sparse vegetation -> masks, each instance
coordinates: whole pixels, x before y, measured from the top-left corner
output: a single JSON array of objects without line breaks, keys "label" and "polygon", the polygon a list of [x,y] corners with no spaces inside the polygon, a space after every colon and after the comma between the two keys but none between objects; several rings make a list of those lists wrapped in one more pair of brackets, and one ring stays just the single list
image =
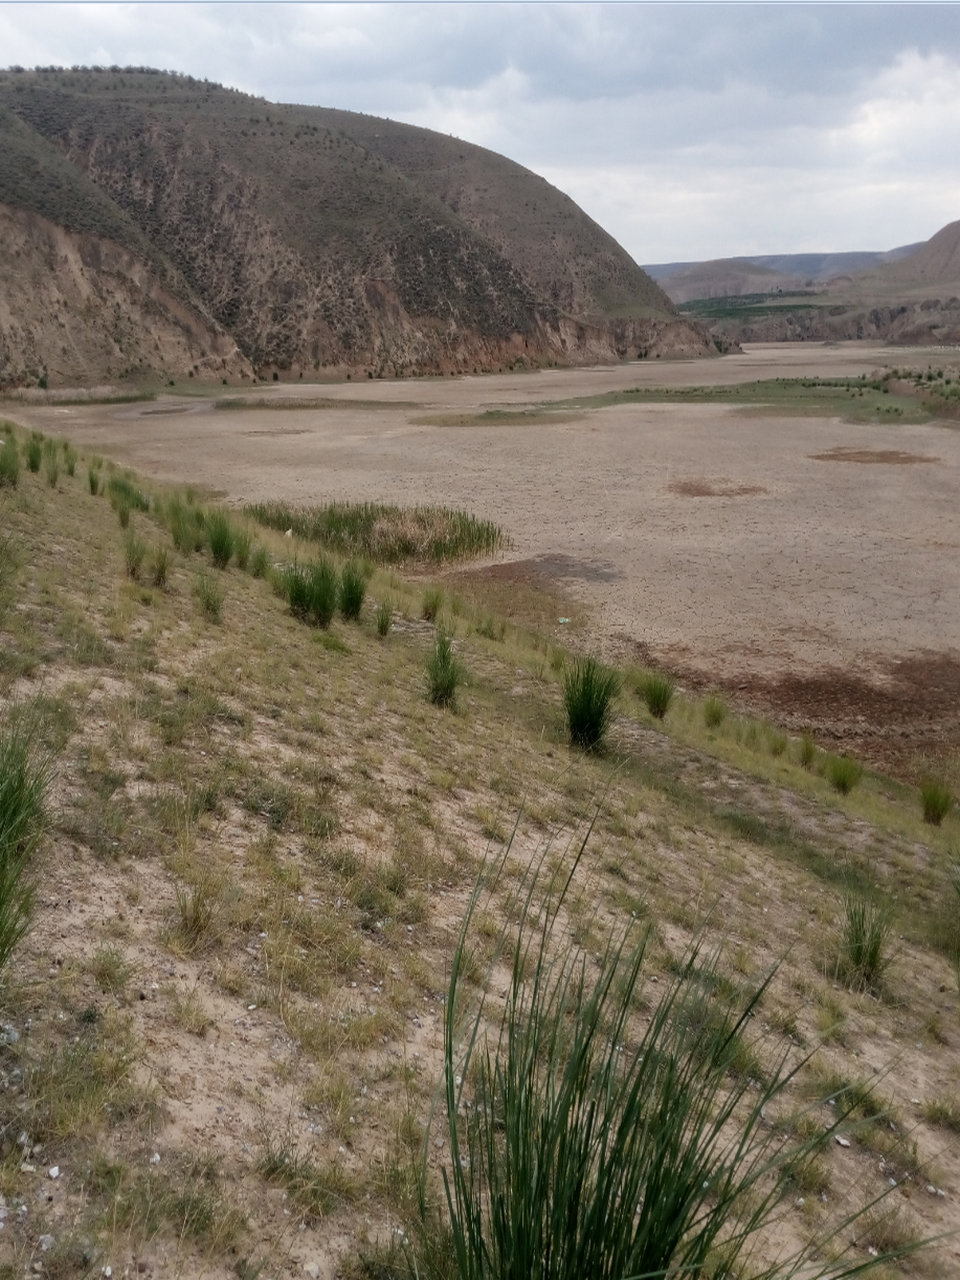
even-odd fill
[{"label": "sparse vegetation", "polygon": [[712,695],[704,701],[704,722],[707,728],[719,728],[727,717],[727,706],[724,700],[716,695]]},{"label": "sparse vegetation", "polygon": [[563,692],[569,738],[572,744],[590,752],[600,752],[604,747],[613,711],[613,703],[621,686],[619,676],[591,657],[577,659],[572,667],[565,672],[563,678]]},{"label": "sparse vegetation", "polygon": [[443,607],[444,597],[442,589],[436,588],[428,588],[423,595],[421,607],[421,616],[424,621],[437,622]]},{"label": "sparse vegetation", "polygon": [[204,615],[209,620],[218,624],[222,619],[222,612],[226,594],[225,590],[218,580],[205,570],[201,570],[194,581],[194,593]]},{"label": "sparse vegetation", "polygon": [[14,488],[18,484],[20,469],[20,456],[16,438],[11,434],[5,434],[0,449],[0,487],[5,485]]}]

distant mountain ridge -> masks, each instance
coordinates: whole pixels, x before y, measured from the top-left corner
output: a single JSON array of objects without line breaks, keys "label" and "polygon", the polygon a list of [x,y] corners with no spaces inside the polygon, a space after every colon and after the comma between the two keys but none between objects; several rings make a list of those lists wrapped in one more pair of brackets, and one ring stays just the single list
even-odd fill
[{"label": "distant mountain ridge", "polygon": [[959,220],[944,227],[929,240],[880,253],[773,255],[684,264],[655,264],[646,268],[685,313],[699,317],[720,342],[877,339],[905,345],[952,345],[960,342],[960,224]]},{"label": "distant mountain ridge", "polygon": [[0,386],[44,378],[67,383],[146,373],[278,377],[352,372],[375,376],[710,353],[716,347],[698,321],[679,316],[673,303],[611,237],[544,179],[492,152],[430,131],[334,109],[275,104],[202,81],[144,69],[69,70],[0,71]]}]

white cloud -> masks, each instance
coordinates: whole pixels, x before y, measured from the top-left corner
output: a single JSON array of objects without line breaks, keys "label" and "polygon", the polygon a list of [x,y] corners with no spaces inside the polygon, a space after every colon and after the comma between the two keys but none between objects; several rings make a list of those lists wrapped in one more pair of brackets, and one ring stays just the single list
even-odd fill
[{"label": "white cloud", "polygon": [[0,46],[10,64],[147,64],[204,77],[274,100],[344,107],[431,127],[495,149],[555,181],[642,261],[812,249],[883,248],[924,237],[960,215],[954,156],[960,128],[960,5],[752,4],[748,5],[586,4],[160,4],[0,5]]}]

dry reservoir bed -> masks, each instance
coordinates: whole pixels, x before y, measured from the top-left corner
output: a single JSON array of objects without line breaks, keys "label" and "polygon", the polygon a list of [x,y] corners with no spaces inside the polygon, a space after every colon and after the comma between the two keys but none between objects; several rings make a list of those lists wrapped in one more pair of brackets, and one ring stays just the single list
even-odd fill
[{"label": "dry reservoir bed", "polygon": [[[856,376],[897,364],[923,368],[943,352],[905,352],[857,344],[827,347],[760,345],[724,359],[438,380],[266,386],[240,392],[262,405],[217,412],[211,399],[165,396],[155,402],[121,406],[10,406],[9,416],[114,456],[150,476],[214,488],[234,503],[277,498],[310,505],[335,499],[444,503],[500,523],[511,543],[496,574],[552,583],[586,606],[592,642],[618,658],[635,657],[670,665],[694,682],[734,689],[743,700],[888,757],[949,749],[956,740],[960,679],[960,434],[955,424],[856,423],[735,405],[638,403],[591,409],[545,422],[463,425],[470,416],[632,387],[730,384],[777,377]],[[278,411],[277,403],[311,396],[324,404]]]}]

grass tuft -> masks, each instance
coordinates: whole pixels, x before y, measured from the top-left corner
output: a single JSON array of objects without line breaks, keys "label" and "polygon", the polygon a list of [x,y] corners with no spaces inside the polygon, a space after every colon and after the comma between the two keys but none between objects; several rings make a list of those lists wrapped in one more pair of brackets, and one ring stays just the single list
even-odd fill
[{"label": "grass tuft", "polygon": [[194,591],[196,598],[205,617],[212,622],[219,623],[222,619],[222,611],[225,598],[225,591],[216,578],[205,571],[201,571],[195,580]]},{"label": "grass tuft", "polygon": [[214,511],[206,516],[205,525],[212,560],[215,567],[222,570],[227,568],[234,553],[234,534],[232,524],[228,516],[223,511]]},{"label": "grass tuft", "polygon": [[715,695],[706,698],[703,709],[704,721],[707,728],[719,728],[727,717],[727,706],[723,699]]},{"label": "grass tuft", "polygon": [[457,689],[463,679],[464,674],[462,666],[453,653],[451,635],[442,627],[436,627],[434,644],[427,663],[427,679],[429,700],[435,705],[442,707],[453,706],[455,702]]},{"label": "grass tuft", "polygon": [[377,605],[375,614],[377,634],[380,638],[384,638],[389,634],[392,623],[392,609],[389,600],[381,600]]},{"label": "grass tuft", "polygon": [[0,450],[0,486],[16,487],[19,481],[20,463],[20,456],[16,441],[13,435],[6,435]]},{"label": "grass tuft", "polygon": [[650,714],[656,719],[660,720],[664,719],[671,703],[675,690],[675,682],[668,674],[656,672],[651,672],[644,677],[640,685],[639,691]]},{"label": "grass tuft", "polygon": [[922,810],[924,822],[936,826],[940,826],[952,807],[953,801],[952,791],[946,783],[939,779],[929,778],[922,781],[920,789]]},{"label": "grass tuft", "polygon": [[824,771],[827,778],[836,791],[843,795],[849,794],[862,778],[863,768],[859,761],[845,755],[829,754],[824,761]]},{"label": "grass tuft", "polygon": [[569,737],[572,744],[589,752],[600,752],[604,746],[612,715],[613,702],[620,688],[619,676],[590,657],[578,659],[572,668],[563,674],[563,691]]},{"label": "grass tuft", "polygon": [[[779,1050],[764,1078],[729,1074],[730,1050],[750,1030],[770,977],[727,1013],[706,1050],[692,1030],[706,990],[723,987],[715,962],[694,944],[640,1026],[632,1017],[640,1002],[648,933],[629,923],[587,954],[571,936],[574,873],[586,847],[584,839],[571,872],[561,866],[548,879],[546,853],[518,890],[515,930],[505,929],[494,958],[498,974],[507,969],[507,989],[498,1015],[469,994],[475,965],[471,935],[482,896],[479,881],[467,909],[453,958],[444,1016],[444,1101],[450,1156],[442,1172],[444,1200],[439,1211],[430,1205],[425,1167],[420,1200],[424,1272],[431,1277],[445,1274],[438,1236],[450,1236],[450,1271],[461,1280],[537,1275],[545,1280],[574,1280],[586,1276],[740,1275],[756,1241],[778,1212],[781,1172],[799,1167],[826,1141],[822,1129],[784,1144],[764,1118],[796,1077],[786,1048]],[[824,1239],[802,1247],[776,1274],[832,1277],[871,1267],[872,1260],[821,1261]],[[890,1242],[889,1255],[915,1250],[917,1243]],[[831,1237],[848,1236],[849,1219]],[[503,862],[490,879],[502,878]]]},{"label": "grass tuft", "polygon": [[40,723],[36,713],[26,707],[7,708],[0,729],[0,973],[29,927],[32,911],[35,880],[31,864],[45,826],[45,804],[52,777],[52,762],[40,740]]},{"label": "grass tuft", "polygon": [[341,575],[339,593],[339,606],[342,617],[346,620],[356,621],[360,616],[366,592],[366,578],[360,566],[355,562],[351,561],[344,565]]},{"label": "grass tuft", "polygon": [[861,897],[849,895],[844,899],[840,927],[841,934],[836,966],[837,977],[853,990],[879,993],[892,960],[888,950],[892,924],[892,914],[889,908],[875,904]]}]

